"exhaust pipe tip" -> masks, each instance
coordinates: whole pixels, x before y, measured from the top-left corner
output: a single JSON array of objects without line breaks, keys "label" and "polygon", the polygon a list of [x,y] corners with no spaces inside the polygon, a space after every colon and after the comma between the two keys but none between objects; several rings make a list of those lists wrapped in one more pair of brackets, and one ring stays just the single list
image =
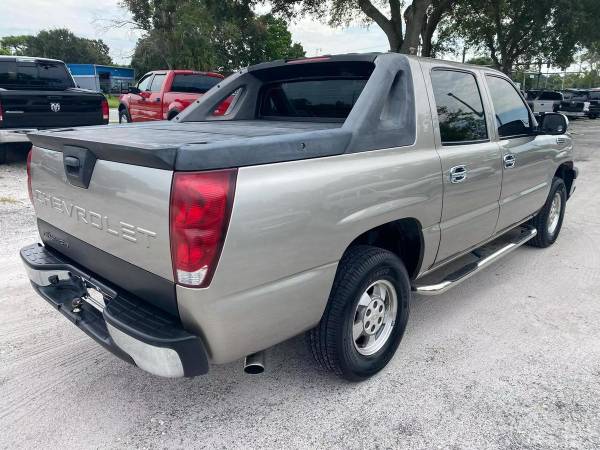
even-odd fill
[{"label": "exhaust pipe tip", "polygon": [[248,374],[254,375],[263,373],[265,369],[265,356],[263,351],[260,351],[247,356],[244,363],[244,372]]}]

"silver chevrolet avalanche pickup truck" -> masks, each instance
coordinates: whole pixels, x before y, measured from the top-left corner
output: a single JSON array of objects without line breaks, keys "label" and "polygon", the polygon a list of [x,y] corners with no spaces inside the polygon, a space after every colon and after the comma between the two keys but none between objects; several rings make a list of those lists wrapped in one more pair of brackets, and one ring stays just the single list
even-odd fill
[{"label": "silver chevrolet avalanche pickup truck", "polygon": [[[265,349],[306,331],[306,343],[322,367],[352,381],[373,376],[391,360],[406,329],[411,296],[441,294],[524,243],[544,248],[556,241],[577,175],[566,117],[551,112],[536,119],[507,76],[491,69],[394,54],[357,54],[277,61],[249,67],[227,78],[172,121],[105,127],[70,128],[32,133],[28,180],[41,240],[20,251],[34,290],[107,350],[149,372],[166,377],[191,376],[207,373],[210,364],[223,364],[245,357],[248,373],[261,370]],[[213,114],[224,101],[230,103],[224,115]]]}]

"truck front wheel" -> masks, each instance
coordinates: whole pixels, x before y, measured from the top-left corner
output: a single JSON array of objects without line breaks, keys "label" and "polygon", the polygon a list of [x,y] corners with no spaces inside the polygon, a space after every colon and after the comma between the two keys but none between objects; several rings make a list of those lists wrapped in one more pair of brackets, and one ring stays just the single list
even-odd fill
[{"label": "truck front wheel", "polygon": [[541,248],[545,248],[553,244],[556,240],[561,230],[564,216],[567,197],[567,192],[565,182],[560,178],[554,177],[549,195],[544,205],[537,215],[529,222],[537,229],[537,235],[527,243],[530,245]]},{"label": "truck front wheel", "polygon": [[380,248],[363,245],[349,248],[340,262],[326,309],[318,326],[306,333],[307,344],[316,360],[323,368],[351,381],[361,381],[375,374],[386,366],[394,354],[401,340],[407,324],[411,291],[409,277],[401,260],[391,252]]}]

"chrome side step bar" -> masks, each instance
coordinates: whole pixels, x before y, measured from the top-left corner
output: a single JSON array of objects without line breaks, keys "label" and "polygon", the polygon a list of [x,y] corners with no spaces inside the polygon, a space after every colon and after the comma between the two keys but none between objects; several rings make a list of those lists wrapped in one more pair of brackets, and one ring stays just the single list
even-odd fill
[{"label": "chrome side step bar", "polygon": [[532,227],[523,227],[520,235],[515,239],[487,256],[482,258],[475,262],[472,262],[447,275],[444,279],[437,283],[428,285],[413,285],[412,290],[416,293],[423,295],[436,295],[441,294],[464,281],[473,275],[510,253],[530,240],[537,235],[537,230]]}]

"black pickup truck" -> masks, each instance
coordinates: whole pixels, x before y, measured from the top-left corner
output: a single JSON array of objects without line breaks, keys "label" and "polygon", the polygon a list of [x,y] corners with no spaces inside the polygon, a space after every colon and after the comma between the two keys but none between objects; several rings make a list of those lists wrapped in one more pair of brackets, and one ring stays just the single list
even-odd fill
[{"label": "black pickup truck", "polygon": [[41,58],[0,56],[0,164],[5,162],[9,146],[23,147],[28,150],[30,144],[26,133],[40,129],[107,124],[109,117],[108,103],[102,94],[78,88],[66,66],[62,61]]}]

